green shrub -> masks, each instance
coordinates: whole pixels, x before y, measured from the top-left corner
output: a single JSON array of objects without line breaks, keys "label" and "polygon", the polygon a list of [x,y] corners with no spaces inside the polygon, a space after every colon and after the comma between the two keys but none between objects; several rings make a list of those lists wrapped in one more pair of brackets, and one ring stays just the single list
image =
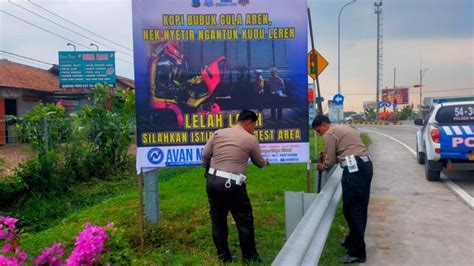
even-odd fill
[{"label": "green shrub", "polygon": [[97,197],[89,198],[79,195],[70,196],[70,188],[84,182],[90,182],[95,177],[108,180],[130,168],[131,158],[127,153],[131,143],[130,133],[134,114],[134,93],[128,90],[119,91],[115,96],[110,93],[111,89],[106,85],[98,85],[90,93],[91,106],[82,106],[80,111],[70,117],[66,116],[63,108],[53,104],[39,105],[20,119],[17,126],[22,140],[31,143],[38,152],[37,158],[29,160],[19,166],[16,171],[15,182],[0,183],[0,199],[8,199],[8,205],[2,200],[0,209],[10,211],[23,219],[23,223],[34,230],[39,230],[48,227],[51,221],[63,217],[73,209],[98,200]]},{"label": "green shrub", "polygon": [[134,104],[130,92],[122,91],[117,95],[120,97],[111,97],[109,92],[110,88],[105,85],[97,85],[90,93],[89,98],[92,103],[92,107],[82,106],[81,111],[76,114],[76,123],[82,126],[77,127],[77,135],[83,136],[93,148],[95,153],[104,164],[104,167],[108,165],[114,167],[119,165],[127,159],[128,149],[131,143],[130,132],[130,128],[133,112],[129,111]]},{"label": "green shrub", "polygon": [[91,147],[79,141],[75,141],[70,143],[65,147],[64,158],[65,162],[64,167],[64,174],[69,175],[74,177],[75,181],[85,181],[89,180],[96,174],[100,173],[99,169],[102,163],[97,157]]},{"label": "green shrub", "polygon": [[60,155],[54,152],[49,152],[40,156],[36,159],[31,159],[22,164],[18,167],[16,175],[21,179],[25,186],[25,189],[32,194],[59,194],[65,191],[68,184],[72,183],[72,178],[69,176],[63,175],[61,169],[61,161],[59,156]]},{"label": "green shrub", "polygon": [[32,232],[37,232],[49,227],[56,225],[64,217],[68,216],[73,211],[70,200],[66,197],[61,197],[49,195],[41,195],[38,194],[34,195],[30,195],[28,199],[14,207],[11,211],[15,216],[20,218],[20,225]]},{"label": "green shrub", "polygon": [[3,159],[1,157],[0,159],[0,180],[3,176],[4,178],[5,172],[5,163]]},{"label": "green shrub", "polygon": [[56,150],[60,147],[58,145],[67,141],[71,136],[71,122],[66,113],[64,108],[55,104],[38,104],[33,110],[27,113],[22,117],[18,119],[17,127],[19,138],[22,142],[26,142],[32,144],[33,148],[42,153],[51,150]]},{"label": "green shrub", "polygon": [[1,205],[6,206],[13,204],[15,200],[21,198],[21,197],[24,193],[25,189],[25,185],[21,179],[15,176],[11,176],[13,177],[8,177],[0,181],[0,199]]},{"label": "green shrub", "polygon": [[399,114],[400,120],[405,120],[410,119],[414,117],[413,107],[408,105],[406,106],[405,106],[400,110],[398,114]]}]

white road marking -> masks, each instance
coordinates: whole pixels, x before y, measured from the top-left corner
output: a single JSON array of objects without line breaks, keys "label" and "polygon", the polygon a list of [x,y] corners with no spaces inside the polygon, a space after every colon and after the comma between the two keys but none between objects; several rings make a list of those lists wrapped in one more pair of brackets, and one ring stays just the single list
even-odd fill
[{"label": "white road marking", "polygon": [[397,126],[408,127],[418,129],[422,128],[420,127],[422,126],[416,126],[405,124],[401,124],[403,125],[399,125]]},{"label": "white road marking", "polygon": [[467,192],[460,187],[449,179],[443,172],[442,174],[442,178],[443,180],[454,193],[462,200],[472,209],[474,209],[474,197],[470,196]]},{"label": "white road marking", "polygon": [[[460,187],[449,179],[449,178],[442,173],[442,179],[453,192],[472,209],[474,209],[474,197],[473,197]],[[381,135],[389,138],[403,146],[414,155],[416,156],[416,151],[401,141],[393,137],[383,133],[377,132],[372,130],[364,129],[361,128],[360,130],[369,132]]]},{"label": "white road marking", "polygon": [[383,133],[377,132],[372,130],[364,129],[360,128],[362,129],[359,130],[366,131],[377,134],[387,137],[391,139],[400,144],[409,150],[412,154],[416,156],[416,151],[414,150],[410,147],[401,141],[393,137]]}]

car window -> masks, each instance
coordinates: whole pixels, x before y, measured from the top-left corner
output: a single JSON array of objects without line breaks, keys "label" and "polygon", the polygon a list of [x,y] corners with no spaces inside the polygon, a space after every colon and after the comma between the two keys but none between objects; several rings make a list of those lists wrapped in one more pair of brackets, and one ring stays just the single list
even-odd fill
[{"label": "car window", "polygon": [[434,110],[434,109],[435,108],[431,107],[428,114],[427,114],[423,120],[424,124],[423,126],[426,126],[428,122],[428,121],[430,118]]},{"label": "car window", "polygon": [[437,113],[435,118],[438,123],[447,124],[473,123],[474,123],[474,104],[469,105],[459,105],[447,106],[441,107]]}]

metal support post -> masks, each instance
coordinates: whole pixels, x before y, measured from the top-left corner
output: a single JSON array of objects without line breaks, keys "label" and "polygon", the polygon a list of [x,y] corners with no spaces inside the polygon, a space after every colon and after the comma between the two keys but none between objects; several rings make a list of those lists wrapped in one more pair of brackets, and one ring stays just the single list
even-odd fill
[{"label": "metal support post", "polygon": [[144,185],[145,183],[145,215],[147,223],[157,223],[159,220],[159,197],[158,193],[159,189],[159,185],[158,170],[153,170],[151,171],[145,172],[144,177],[145,175]]}]

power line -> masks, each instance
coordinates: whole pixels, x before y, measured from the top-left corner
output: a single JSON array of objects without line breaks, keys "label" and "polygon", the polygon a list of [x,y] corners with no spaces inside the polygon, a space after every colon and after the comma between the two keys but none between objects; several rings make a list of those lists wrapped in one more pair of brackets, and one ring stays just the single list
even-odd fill
[{"label": "power line", "polygon": [[47,9],[37,4],[30,0],[28,0],[29,3],[51,14],[62,19],[63,20],[68,22],[98,37],[108,41],[111,43],[112,43],[126,49],[130,51],[134,51],[133,50],[127,47],[122,45],[102,36],[91,31],[69,20]]},{"label": "power line", "polygon": [[94,50],[92,48],[88,47],[85,46],[75,42],[63,36],[57,34],[53,32],[41,27],[34,24],[28,21],[11,14],[3,10],[0,10],[2,12],[10,16],[26,23],[32,26],[40,29],[58,37],[68,41],[74,44],[76,44],[90,50]]},{"label": "power line", "polygon": [[[83,45],[53,32],[41,27],[34,24],[28,21],[11,14],[3,10],[0,10],[0,12],[2,12],[8,15],[32,26],[40,29],[67,41],[82,47],[86,49],[94,51],[95,50],[91,48]],[[132,64],[134,63],[115,57],[118,59],[116,60],[122,61],[126,63],[134,65]]]},{"label": "power line", "polygon": [[9,52],[2,50],[0,50],[1,53],[3,53],[15,56],[22,58],[28,59],[29,60],[38,62],[48,65],[54,65],[54,64],[39,60],[35,59],[25,56],[20,55],[15,53]]},{"label": "power line", "polygon": [[37,63],[29,61],[26,59],[21,58],[7,54],[2,55],[4,56],[13,58],[8,60],[10,62],[19,63],[16,61],[18,61],[26,65],[26,66],[35,67],[46,70],[44,66],[39,63]]},{"label": "power line", "polygon": [[[114,49],[114,48],[105,44],[80,33],[62,25],[45,17],[26,8],[18,4],[14,3],[10,0],[8,0],[9,3],[14,5],[24,10],[41,18],[62,28],[72,32],[80,36],[100,44],[104,46],[109,48]],[[132,55],[126,52],[120,51],[122,50],[115,49],[116,51],[131,57],[133,57]]]}]

